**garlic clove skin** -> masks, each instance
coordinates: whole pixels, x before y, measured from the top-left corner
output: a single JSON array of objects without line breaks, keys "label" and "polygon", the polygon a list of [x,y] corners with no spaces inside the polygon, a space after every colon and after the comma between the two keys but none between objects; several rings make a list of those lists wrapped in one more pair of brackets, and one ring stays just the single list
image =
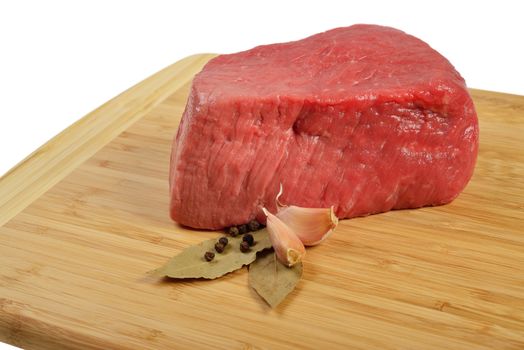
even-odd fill
[{"label": "garlic clove skin", "polygon": [[263,208],[263,211],[267,218],[267,228],[270,240],[275,251],[277,258],[284,264],[289,267],[290,267],[301,261],[305,255],[305,247],[301,241],[291,228],[276,216],[270,213],[267,209]]},{"label": "garlic clove skin", "polygon": [[338,219],[335,214],[333,208],[306,208],[294,206],[281,207],[276,216],[280,219],[297,235],[304,245],[309,246],[317,245],[330,236],[338,224]]},{"label": "garlic clove skin", "polygon": [[283,193],[283,186],[281,182],[278,194],[276,195],[275,202],[277,210],[277,212],[281,210],[284,206],[285,207],[287,206],[283,204],[279,201],[279,199]]}]

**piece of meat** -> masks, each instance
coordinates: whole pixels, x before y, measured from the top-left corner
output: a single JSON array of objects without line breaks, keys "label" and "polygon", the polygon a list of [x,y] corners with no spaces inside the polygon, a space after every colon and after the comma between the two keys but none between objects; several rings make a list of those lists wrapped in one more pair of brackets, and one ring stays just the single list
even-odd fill
[{"label": "piece of meat", "polygon": [[211,60],[194,79],[185,111],[173,145],[170,169],[171,217],[181,224],[196,228],[216,229],[247,222],[256,217],[262,220],[261,205],[275,212],[275,198],[281,182],[284,190],[281,202],[306,207],[334,207],[338,218],[348,218],[404,208],[412,208],[449,203],[463,190],[472,175],[478,150],[478,123],[476,113],[463,79],[446,59],[419,39],[392,28],[372,25],[357,25],[328,31],[294,42],[262,46],[239,53],[219,56]]}]

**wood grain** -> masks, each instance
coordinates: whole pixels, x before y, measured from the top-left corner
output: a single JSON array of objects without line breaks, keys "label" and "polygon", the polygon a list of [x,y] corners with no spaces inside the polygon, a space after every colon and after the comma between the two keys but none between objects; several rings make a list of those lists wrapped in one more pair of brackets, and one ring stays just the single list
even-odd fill
[{"label": "wood grain", "polygon": [[0,268],[0,340],[29,349],[217,349],[309,348],[318,349],[524,349],[524,237],[522,228],[524,203],[524,118],[524,97],[472,90],[480,120],[481,142],[478,164],[471,183],[455,202],[442,207],[397,211],[342,222],[334,235],[322,245],[310,248],[304,266],[304,277],[290,297],[273,311],[248,286],[245,269],[217,280],[168,282],[147,279],[145,272],[157,267],[189,244],[216,237],[217,233],[184,229],[168,219],[168,162],[171,142],[185,104],[190,79],[212,55],[190,57],[132,88],[59,135],[0,180]]}]

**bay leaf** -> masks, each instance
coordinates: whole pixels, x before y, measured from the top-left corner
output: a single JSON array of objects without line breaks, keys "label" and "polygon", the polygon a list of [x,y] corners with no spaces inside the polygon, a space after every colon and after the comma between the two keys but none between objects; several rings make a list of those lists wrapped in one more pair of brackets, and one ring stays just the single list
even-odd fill
[{"label": "bay leaf", "polygon": [[[217,278],[251,263],[256,259],[256,253],[271,247],[267,228],[251,233],[254,237],[255,243],[248,252],[240,252],[240,245],[242,241],[242,236],[232,237],[228,237],[229,242],[223,253],[217,253],[214,248],[218,238],[205,241],[187,248],[177,255],[172,258],[163,266],[156,270],[152,271],[152,274],[161,277],[166,277],[179,279],[188,278],[196,278],[213,279]],[[214,252],[215,256],[213,260],[209,262],[204,259],[204,254],[208,251]]]},{"label": "bay leaf", "polygon": [[271,251],[260,253],[255,261],[249,267],[249,284],[271,307],[275,307],[283,301],[290,292],[294,290],[302,275],[303,267],[301,261],[292,267],[287,267],[278,260],[275,253]]}]

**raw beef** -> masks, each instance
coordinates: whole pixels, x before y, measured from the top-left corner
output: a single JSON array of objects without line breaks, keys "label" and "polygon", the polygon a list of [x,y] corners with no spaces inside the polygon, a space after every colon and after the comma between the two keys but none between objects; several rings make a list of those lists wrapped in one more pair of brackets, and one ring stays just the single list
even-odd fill
[{"label": "raw beef", "polygon": [[298,41],[257,47],[240,53],[219,56],[211,60],[194,79],[185,111],[173,145],[170,170],[171,217],[181,224],[196,228],[216,229],[244,223],[254,218],[263,219],[260,208],[264,206],[275,212],[275,197],[282,183],[284,191],[281,202],[306,207],[334,207],[339,218],[348,218],[399,209],[445,204],[453,200],[464,188],[472,175],[478,150],[478,123],[476,113],[463,79],[448,61],[424,42],[393,28],[371,25],[357,25],[328,31]]}]

